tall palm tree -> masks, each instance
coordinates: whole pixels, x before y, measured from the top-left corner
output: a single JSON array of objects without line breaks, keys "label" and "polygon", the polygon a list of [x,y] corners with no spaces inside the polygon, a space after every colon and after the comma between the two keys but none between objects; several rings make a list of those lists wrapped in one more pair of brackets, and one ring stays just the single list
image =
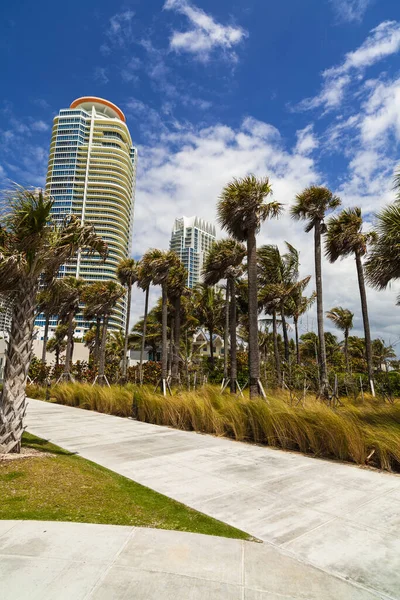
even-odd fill
[{"label": "tall palm tree", "polygon": [[55,362],[57,368],[60,363],[60,355],[66,348],[66,338],[68,331],[68,325],[61,323],[59,323],[55,329],[53,337],[47,342],[47,351],[55,353]]},{"label": "tall palm tree", "polygon": [[177,383],[179,372],[180,346],[181,326],[181,298],[185,291],[188,274],[182,263],[179,260],[179,263],[171,267],[169,271],[167,286],[168,288],[168,295],[173,307],[173,327],[171,324],[171,338],[172,342],[171,346],[172,358],[171,374],[173,383]]},{"label": "tall palm tree", "polygon": [[128,341],[130,322],[130,317],[132,293],[132,285],[138,281],[138,262],[131,258],[127,258],[120,261],[117,267],[117,276],[121,284],[127,288],[127,308],[125,330],[125,339],[123,351],[122,366],[122,380],[126,382],[127,370],[127,365]]},{"label": "tall palm tree", "polygon": [[337,208],[341,203],[340,198],[336,196],[327,188],[323,187],[311,186],[296,196],[295,204],[291,208],[290,212],[293,219],[307,221],[305,229],[306,233],[314,230],[314,254],[315,270],[317,305],[317,317],[319,344],[319,354],[321,385],[320,394],[323,398],[327,396],[329,384],[326,357],[326,350],[324,334],[324,323],[322,277],[321,242],[321,237],[326,231],[326,226],[324,222],[327,213]]},{"label": "tall palm tree", "polygon": [[262,224],[266,219],[278,217],[282,210],[282,205],[275,201],[265,202],[266,198],[271,195],[272,190],[268,177],[258,179],[253,175],[249,175],[241,179],[234,179],[222,190],[217,209],[219,223],[234,239],[247,244],[248,295],[249,299],[249,379],[250,397],[256,397],[261,390],[260,385],[260,365],[258,343],[258,309],[257,286],[257,253],[256,236]]},{"label": "tall palm tree", "polygon": [[349,363],[348,344],[349,332],[353,327],[353,320],[354,314],[348,309],[343,308],[340,306],[333,308],[327,312],[327,316],[333,323],[337,328],[344,332],[344,351],[346,366],[346,371],[349,372]]},{"label": "tall palm tree", "polygon": [[325,243],[325,254],[332,263],[341,258],[354,255],[356,264],[363,319],[368,376],[370,382],[371,390],[374,396],[373,376],[374,372],[373,367],[371,338],[364,272],[362,260],[366,253],[369,244],[376,242],[377,236],[375,232],[362,232],[363,223],[362,214],[360,207],[356,207],[343,210],[338,216],[331,217],[328,223],[327,233]]},{"label": "tall palm tree", "polygon": [[316,298],[316,294],[314,291],[309,298],[303,295],[311,277],[306,277],[301,285],[297,285],[291,292],[287,300],[286,305],[288,316],[292,316],[293,320],[295,332],[296,352],[296,360],[297,364],[300,364],[300,352],[299,339],[298,324],[300,317],[306,313],[314,303]]},{"label": "tall palm tree", "polygon": [[[383,209],[377,216],[376,230],[378,235],[374,241],[365,265],[366,269],[366,274],[368,282],[377,289],[385,289],[392,280],[400,279],[400,200]],[[397,299],[397,304],[400,304],[400,294]]]},{"label": "tall palm tree", "polygon": [[105,385],[107,381],[105,373],[105,361],[106,353],[107,331],[110,317],[117,303],[125,295],[125,289],[118,283],[112,280],[106,281],[98,281],[87,286],[83,294],[83,300],[87,306],[87,312],[91,314],[95,314],[102,317],[102,330],[99,355],[97,382],[100,385]]},{"label": "tall palm tree", "polygon": [[83,224],[75,216],[70,215],[62,222],[53,222],[51,217],[52,199],[40,190],[31,190],[17,187],[0,200],[4,210],[0,232],[0,293],[13,293],[14,297],[11,332],[7,352],[2,392],[0,402],[0,446],[4,452],[20,452],[26,401],[25,390],[31,355],[36,302],[40,276],[44,272],[48,281],[53,278],[61,265],[74,256],[79,249],[86,249],[99,252],[102,256],[106,255],[107,245],[95,232],[93,226],[87,223]]},{"label": "tall palm tree", "polygon": [[163,251],[156,249],[151,249],[146,254],[146,260],[149,264],[150,272],[152,276],[152,281],[154,285],[161,285],[162,291],[162,345],[161,368],[161,377],[160,384],[162,393],[166,396],[168,369],[168,341],[167,337],[168,325],[168,278],[171,268],[181,264],[178,255],[171,251]]},{"label": "tall palm tree", "polygon": [[71,276],[58,280],[59,310],[59,317],[61,322],[67,325],[67,340],[66,353],[63,377],[67,381],[71,379],[71,367],[73,347],[73,337],[76,324],[74,320],[79,310],[79,306],[87,284],[84,280]]},{"label": "tall palm tree", "polygon": [[148,309],[150,285],[152,284],[153,276],[152,270],[153,266],[152,256],[154,251],[150,250],[144,254],[138,265],[138,280],[137,284],[145,293],[145,301],[144,314],[142,326],[142,333],[140,351],[139,376],[140,384],[143,384],[143,364],[147,330]]},{"label": "tall palm tree", "polygon": [[228,366],[228,334],[230,338],[230,392],[235,394],[237,385],[237,349],[236,332],[237,328],[236,305],[236,279],[242,274],[242,265],[246,252],[245,246],[241,243],[233,239],[228,238],[215,243],[210,250],[206,258],[203,269],[204,273],[204,283],[207,285],[214,285],[224,278],[227,281],[226,290],[224,352],[224,377],[227,378],[228,374],[227,368]]}]

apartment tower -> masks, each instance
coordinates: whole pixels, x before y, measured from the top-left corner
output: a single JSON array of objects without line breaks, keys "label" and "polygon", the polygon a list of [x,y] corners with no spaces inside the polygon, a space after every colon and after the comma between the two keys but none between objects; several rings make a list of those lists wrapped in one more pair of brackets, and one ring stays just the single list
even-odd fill
[{"label": "apartment tower", "polygon": [[[105,99],[94,97],[82,97],[73,101],[68,109],[62,109],[54,119],[46,183],[46,191],[55,199],[52,212],[55,219],[62,219],[71,214],[75,214],[84,222],[89,222],[95,226],[96,230],[108,243],[109,255],[104,263],[99,256],[80,253],[61,268],[59,275],[79,277],[89,282],[112,279],[117,280],[116,269],[119,260],[130,256],[132,235],[136,174],[137,151],[133,145],[124,114],[117,106]],[[110,329],[124,328],[126,307],[122,301],[110,319]],[[77,330],[83,331],[88,325],[81,314],[77,317]],[[37,324],[42,325],[39,318]]]},{"label": "apartment tower", "polygon": [[202,273],[204,258],[216,239],[216,233],[214,225],[199,218],[195,217],[182,217],[175,220],[170,243],[170,249],[177,253],[184,265],[188,273],[187,287],[192,288],[198,283],[202,281]]}]

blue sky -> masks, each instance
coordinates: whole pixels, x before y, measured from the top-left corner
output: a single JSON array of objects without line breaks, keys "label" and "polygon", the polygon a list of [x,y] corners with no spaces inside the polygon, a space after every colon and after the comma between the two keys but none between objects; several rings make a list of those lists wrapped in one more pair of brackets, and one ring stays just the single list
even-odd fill
[{"label": "blue sky", "polygon": [[[124,110],[134,143],[138,146],[139,154],[133,252],[138,257],[150,246],[166,248],[174,218],[183,214],[214,220],[216,198],[229,178],[251,172],[270,176],[276,198],[289,206],[297,192],[311,184],[327,184],[340,195],[345,206],[361,205],[370,228],[376,211],[393,199],[392,175],[399,158],[400,120],[400,3],[396,0],[218,0],[160,0],[116,2],[71,0],[67,3],[21,0],[0,5],[0,43],[2,96],[0,102],[0,177],[3,188],[11,180],[23,184],[44,184],[52,117],[82,94],[107,97]],[[324,267],[326,309],[339,304],[354,310],[357,335],[362,327],[354,265],[352,259]],[[301,249],[302,275],[312,273],[312,239],[286,217],[262,227],[260,243],[282,243],[286,239]],[[384,294],[369,290],[373,333],[393,342],[400,338],[395,286]],[[142,298],[136,294],[133,315],[140,315]],[[314,327],[312,315],[302,329]]]}]

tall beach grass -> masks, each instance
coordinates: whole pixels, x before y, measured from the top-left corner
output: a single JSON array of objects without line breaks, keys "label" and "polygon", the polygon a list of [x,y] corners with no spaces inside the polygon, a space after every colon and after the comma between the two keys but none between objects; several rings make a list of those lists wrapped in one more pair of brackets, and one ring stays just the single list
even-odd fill
[{"label": "tall beach grass", "polygon": [[[400,404],[386,405],[371,402],[355,405],[348,402],[342,407],[333,409],[309,396],[305,406],[291,406],[285,393],[277,392],[266,401],[262,399],[251,400],[226,394],[222,395],[217,387],[209,386],[193,392],[182,391],[166,398],[154,392],[152,388],[142,388],[132,385],[104,387],[76,383],[54,385],[50,390],[50,399],[57,403],[124,417],[134,417],[141,421],[187,430],[228,437],[237,440],[283,448],[323,457],[353,462],[360,465],[371,465],[382,469],[400,471]],[[26,393],[32,397],[45,399],[45,388],[30,385]]]}]

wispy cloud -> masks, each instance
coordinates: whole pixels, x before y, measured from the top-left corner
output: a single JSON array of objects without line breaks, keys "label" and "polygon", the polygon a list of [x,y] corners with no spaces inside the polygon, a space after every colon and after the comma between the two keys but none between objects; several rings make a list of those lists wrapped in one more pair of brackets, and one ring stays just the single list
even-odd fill
[{"label": "wispy cloud", "polygon": [[133,41],[132,21],[135,15],[134,11],[130,10],[126,10],[115,14],[109,20],[107,30],[106,29],[107,42],[101,45],[100,50],[104,55],[109,55],[113,47],[118,47],[122,48]]},{"label": "wispy cloud", "polygon": [[94,71],[93,78],[93,79],[101,84],[106,84],[110,81],[107,75],[107,69],[103,67],[96,67]]},{"label": "wispy cloud", "polygon": [[190,25],[190,29],[184,32],[178,31],[173,31],[170,41],[170,48],[177,52],[183,51],[191,54],[199,60],[203,61],[207,61],[213,51],[217,49],[222,50],[225,56],[235,61],[237,60],[237,55],[233,48],[238,44],[247,36],[247,32],[242,28],[238,26],[228,25],[223,25],[215,21],[213,17],[204,12],[203,10],[186,0],[165,0],[164,9],[169,10],[173,10],[185,16],[189,21]]},{"label": "wispy cloud", "polygon": [[322,107],[328,111],[341,105],[347,88],[355,78],[360,78],[366,69],[387,57],[400,52],[400,23],[396,21],[385,21],[372,30],[367,38],[359,48],[346,54],[342,63],[323,72],[322,76],[324,81],[321,91],[317,96],[303,100],[298,107],[303,110],[307,110]]},{"label": "wispy cloud", "polygon": [[44,132],[44,131],[48,131],[50,128],[49,124],[45,122],[42,120],[35,120],[37,121],[33,121],[30,126],[33,131]]},{"label": "wispy cloud", "polygon": [[364,16],[364,15],[367,10],[372,4],[375,0],[330,0],[330,3],[339,21],[346,22],[360,22]]},{"label": "wispy cloud", "polygon": [[319,146],[318,141],[313,131],[313,126],[314,125],[310,124],[303,129],[296,132],[297,142],[295,147],[295,151],[299,154],[303,155],[307,155],[311,153],[315,149]]}]

